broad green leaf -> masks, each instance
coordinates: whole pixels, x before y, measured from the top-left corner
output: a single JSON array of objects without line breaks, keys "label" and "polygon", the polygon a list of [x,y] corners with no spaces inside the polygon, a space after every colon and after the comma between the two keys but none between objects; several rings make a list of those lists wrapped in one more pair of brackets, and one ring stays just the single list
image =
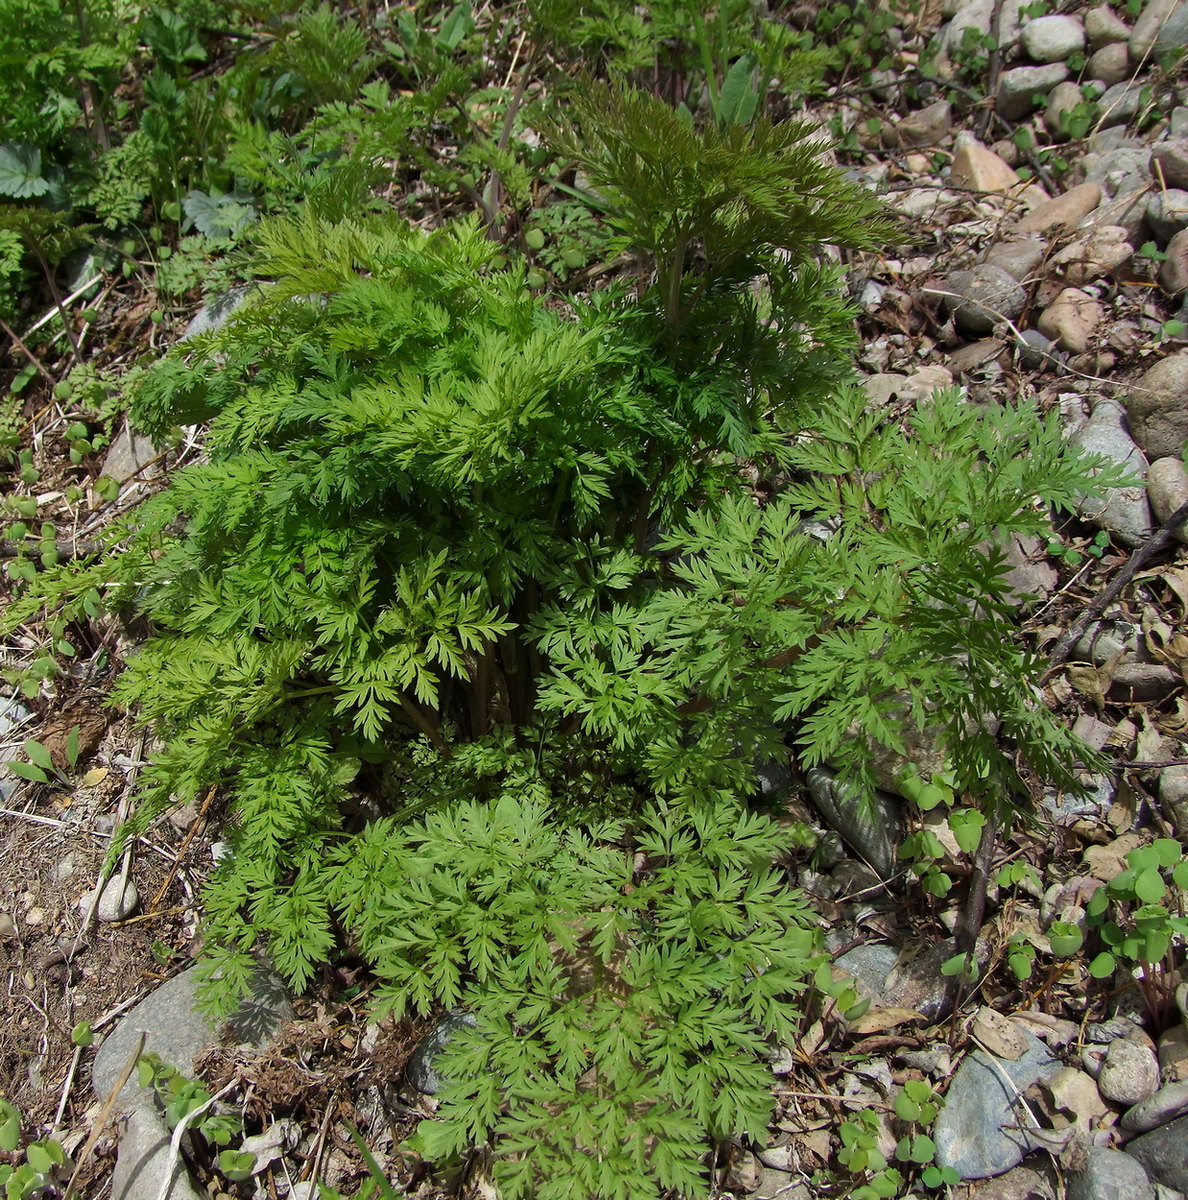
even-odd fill
[{"label": "broad green leaf", "polygon": [[475,26],[475,21],[469,0],[464,0],[456,5],[441,24],[435,40],[440,48],[453,53]]},{"label": "broad green leaf", "polygon": [[50,190],[50,183],[41,175],[41,151],[36,147],[21,143],[0,143],[0,194],[16,199],[26,199],[44,195]]},{"label": "broad green leaf", "polygon": [[70,730],[67,736],[65,746],[65,752],[66,758],[71,767],[77,766],[80,750],[80,727],[75,724]]},{"label": "broad green leaf", "polygon": [[1107,952],[1100,952],[1088,965],[1089,974],[1095,978],[1106,978],[1112,975],[1116,968],[1116,961],[1113,955]]},{"label": "broad green leaf", "polygon": [[1156,867],[1148,867],[1139,871],[1134,882],[1134,895],[1145,903],[1153,903],[1161,899],[1166,894],[1166,884]]},{"label": "broad green leaf", "polygon": [[1068,957],[1079,952],[1085,939],[1081,928],[1070,922],[1057,921],[1052,923],[1048,931],[1049,942],[1053,953],[1059,957]]},{"label": "broad green leaf", "polygon": [[40,768],[33,764],[11,761],[6,764],[12,773],[32,782],[46,783],[49,781],[49,776]]},{"label": "broad green leaf", "polygon": [[41,743],[32,739],[28,739],[23,742],[23,747],[31,762],[48,771],[53,771],[54,767],[51,752]]},{"label": "broad green leaf", "polygon": [[753,116],[759,99],[754,90],[752,81],[757,60],[753,54],[748,53],[739,58],[730,68],[723,82],[718,98],[716,117],[723,126],[747,124]]},{"label": "broad green leaf", "polygon": [[1183,850],[1179,842],[1172,838],[1158,838],[1152,844],[1152,849],[1155,853],[1159,867],[1170,867],[1180,862],[1183,855]]}]

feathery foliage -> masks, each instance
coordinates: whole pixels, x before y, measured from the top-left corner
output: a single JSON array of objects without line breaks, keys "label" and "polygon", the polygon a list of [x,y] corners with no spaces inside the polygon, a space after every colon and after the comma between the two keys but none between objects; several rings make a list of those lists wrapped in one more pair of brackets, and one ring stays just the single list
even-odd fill
[{"label": "feathery foliage", "polygon": [[[221,330],[172,351],[132,396],[135,423],[161,437],[175,424],[209,420],[208,459],[183,471],[123,529],[124,549],[42,594],[104,586],[151,617],[155,633],[124,673],[118,698],[155,726],[164,748],[148,772],[136,824],[217,784],[233,801],[231,848],[207,894],[207,972],[215,1002],[232,1002],[263,949],[298,988],[346,936],[381,980],[380,1009],[399,1014],[462,1004],[477,1022],[450,1047],[440,1120],[423,1131],[424,1152],[438,1158],[489,1144],[507,1197],[705,1195],[710,1141],[762,1132],[771,1104],[762,1047],[796,1027],[818,955],[805,906],[773,866],[785,835],[747,807],[757,762],[793,748],[804,764],[830,760],[864,783],[875,744],[902,749],[902,722],[943,719],[960,787],[989,807],[1015,787],[1014,761],[1065,779],[1074,748],[1031,694],[1039,665],[1017,640],[999,546],[1006,535],[1039,530],[1042,509],[1104,483],[1032,409],[977,409],[952,391],[895,426],[845,382],[849,314],[811,248],[821,240],[858,246],[878,235],[871,202],[827,166],[801,126],[695,131],[651,99],[595,87],[579,107],[586,142],[571,144],[611,206],[609,218],[655,274],[638,296],[618,286],[562,307],[535,295],[473,220],[425,233],[388,219],[276,218],[256,230],[257,289]],[[782,468],[791,480],[775,499],[761,501],[738,468],[754,460]]]}]

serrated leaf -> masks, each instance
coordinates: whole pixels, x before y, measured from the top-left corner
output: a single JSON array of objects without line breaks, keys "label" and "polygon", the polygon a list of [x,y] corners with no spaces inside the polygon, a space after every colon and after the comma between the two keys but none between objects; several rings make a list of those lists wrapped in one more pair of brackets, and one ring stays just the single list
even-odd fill
[{"label": "serrated leaf", "polygon": [[0,146],[0,194],[17,199],[27,199],[43,195],[50,190],[50,184],[41,174],[41,149],[22,143],[6,143]]},{"label": "serrated leaf", "polygon": [[183,199],[182,206],[188,223],[205,236],[215,238],[231,237],[256,220],[258,214],[249,199],[232,194],[214,194],[193,190]]}]

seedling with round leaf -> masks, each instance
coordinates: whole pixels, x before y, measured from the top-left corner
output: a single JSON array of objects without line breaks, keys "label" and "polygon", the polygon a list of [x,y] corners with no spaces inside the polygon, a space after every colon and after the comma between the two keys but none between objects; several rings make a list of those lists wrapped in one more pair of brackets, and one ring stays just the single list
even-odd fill
[{"label": "seedling with round leaf", "polygon": [[1137,847],[1126,855],[1126,867],[1108,883],[1098,888],[1085,906],[1088,925],[1097,932],[1101,948],[1088,964],[1089,975],[1102,979],[1111,977],[1121,966],[1134,971],[1152,1014],[1163,1014],[1170,1006],[1170,990],[1166,982],[1169,951],[1188,934],[1188,917],[1185,912],[1185,897],[1188,893],[1188,860],[1177,840],[1160,837],[1148,845]]}]

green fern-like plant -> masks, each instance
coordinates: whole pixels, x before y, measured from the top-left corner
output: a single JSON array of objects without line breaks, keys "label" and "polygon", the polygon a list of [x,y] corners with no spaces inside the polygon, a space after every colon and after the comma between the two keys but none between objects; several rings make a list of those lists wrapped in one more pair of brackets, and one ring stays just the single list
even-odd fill
[{"label": "green fern-like plant", "polygon": [[[207,454],[112,535],[113,555],[66,578],[50,577],[7,620],[102,588],[149,616],[155,633],[128,664],[117,693],[161,738],[133,826],[215,784],[232,802],[231,848],[207,892],[207,968],[212,1003],[232,1003],[264,949],[296,988],[309,982],[343,930],[376,971],[381,1009],[399,1014],[462,1004],[477,1021],[449,1050],[440,1122],[423,1130],[422,1150],[437,1159],[489,1145],[505,1195],[652,1198],[660,1187],[702,1196],[714,1140],[762,1133],[771,1101],[760,1051],[795,1028],[817,955],[804,907],[774,865],[785,835],[747,808],[757,762],[793,748],[805,764],[830,759],[863,784],[876,744],[902,749],[901,721],[943,720],[959,788],[989,807],[1017,788],[1016,761],[1063,780],[1074,746],[1031,694],[1039,664],[1018,641],[998,547],[1007,534],[1039,530],[1043,508],[1105,483],[1032,408],[979,410],[952,392],[900,425],[888,424],[845,379],[850,315],[811,249],[817,239],[859,245],[874,236],[870,201],[835,174],[798,127],[698,134],[642,96],[602,90],[581,111],[592,140],[583,157],[648,278],[564,305],[534,295],[474,220],[424,232],[387,217],[272,219],[255,228],[257,287],[223,329],[180,347],[142,377],[132,396],[135,423],[161,437],[178,424],[208,421]],[[746,462],[781,468],[791,481],[775,499],[757,497],[739,467]]]}]

